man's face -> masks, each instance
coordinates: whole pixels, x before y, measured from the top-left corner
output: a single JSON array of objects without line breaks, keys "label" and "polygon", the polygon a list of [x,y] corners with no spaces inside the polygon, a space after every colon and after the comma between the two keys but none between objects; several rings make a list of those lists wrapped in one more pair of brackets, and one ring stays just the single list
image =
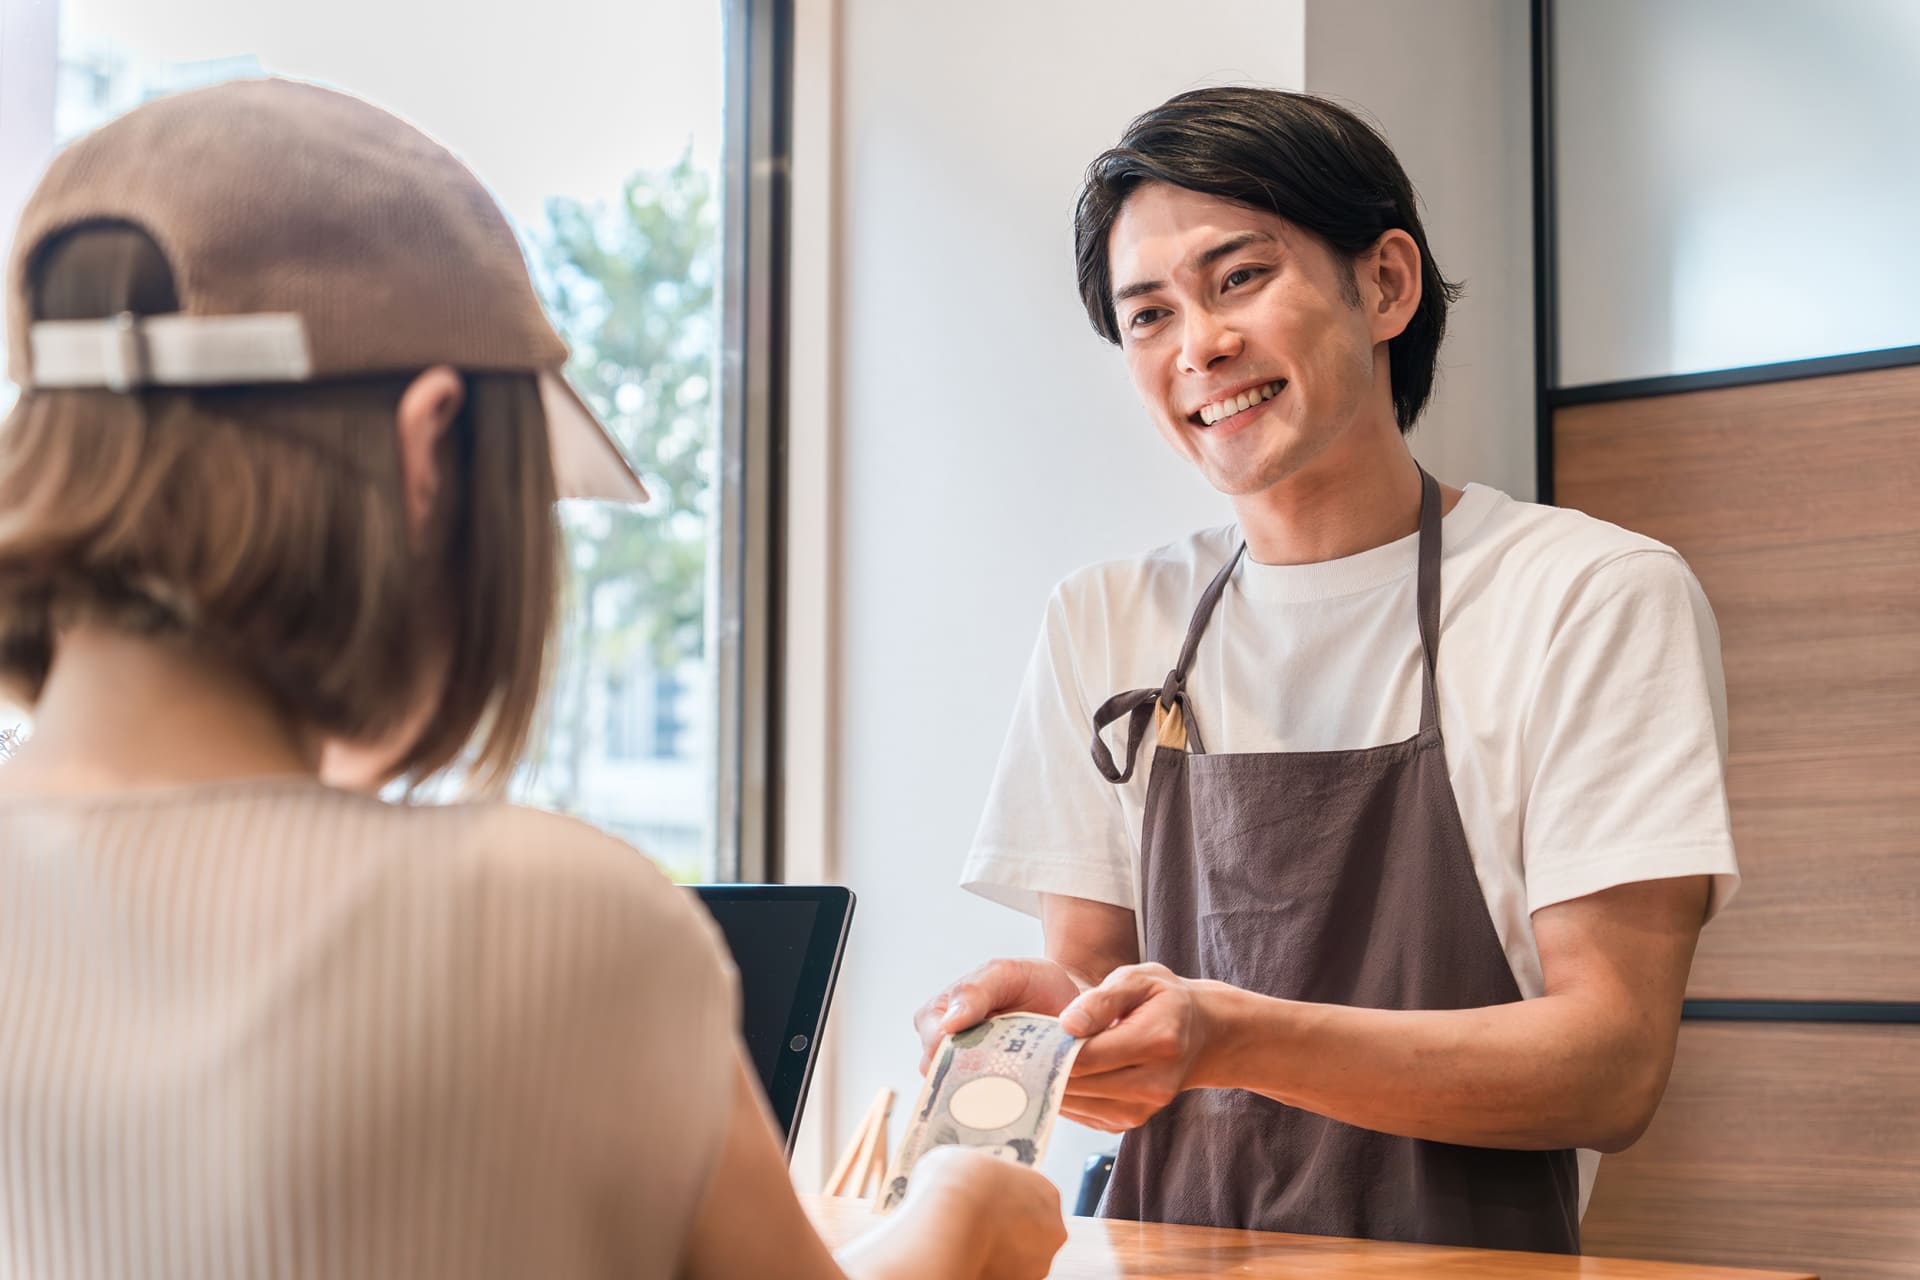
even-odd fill
[{"label": "man's face", "polygon": [[1131,193],[1109,235],[1109,264],[1122,347],[1135,388],[1169,444],[1195,464],[1218,491],[1236,497],[1257,493],[1297,473],[1342,438],[1357,421],[1391,411],[1391,401],[1378,384],[1387,377],[1386,361],[1375,359],[1376,337],[1349,265],[1321,240],[1275,215],[1167,184],[1148,183]]}]

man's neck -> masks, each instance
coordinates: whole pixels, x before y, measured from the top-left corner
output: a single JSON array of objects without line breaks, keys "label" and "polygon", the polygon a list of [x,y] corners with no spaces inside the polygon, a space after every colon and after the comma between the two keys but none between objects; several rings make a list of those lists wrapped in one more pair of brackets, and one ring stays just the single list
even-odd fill
[{"label": "man's neck", "polygon": [[[1262,565],[1293,565],[1318,563],[1355,555],[1415,533],[1419,527],[1421,484],[1419,468],[1397,432],[1385,446],[1332,448],[1291,475],[1261,491],[1236,497],[1233,502],[1251,560]],[[1442,511],[1451,510],[1461,492],[1442,485]]]},{"label": "man's neck", "polygon": [[83,624],[60,634],[54,663],[33,714],[32,736],[0,772],[0,792],[89,793],[245,778],[315,774],[318,753],[259,686],[176,643]]}]

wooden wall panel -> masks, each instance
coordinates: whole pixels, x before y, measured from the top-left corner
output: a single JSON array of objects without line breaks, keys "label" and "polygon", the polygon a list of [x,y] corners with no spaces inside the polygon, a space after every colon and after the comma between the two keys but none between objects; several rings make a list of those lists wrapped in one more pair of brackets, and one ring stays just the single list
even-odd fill
[{"label": "wooden wall panel", "polygon": [[1720,624],[1730,712],[1729,796],[1745,884],[1733,908],[1704,933],[1689,992],[1695,998],[1920,1001],[1920,366],[1564,408],[1555,415],[1555,500],[1669,543],[1684,555],[1701,581]]},{"label": "wooden wall panel", "polygon": [[1911,1280],[1920,1274],[1920,1026],[1689,1022],[1682,1027],[1679,1051],[1665,1101],[1648,1133],[1628,1152],[1604,1158],[1582,1231],[1584,1251],[1603,1255],[1812,1270],[1826,1280]]}]

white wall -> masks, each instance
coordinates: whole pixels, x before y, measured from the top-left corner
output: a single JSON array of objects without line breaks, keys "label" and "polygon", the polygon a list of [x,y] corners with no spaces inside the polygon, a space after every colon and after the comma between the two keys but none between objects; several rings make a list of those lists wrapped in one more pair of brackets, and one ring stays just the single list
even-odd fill
[{"label": "white wall", "polygon": [[[955,888],[1050,585],[1089,560],[1131,553],[1231,516],[1225,504],[1162,445],[1130,389],[1118,353],[1091,334],[1074,289],[1069,216],[1082,169],[1137,114],[1187,86],[1230,81],[1312,88],[1316,24],[1340,52],[1323,60],[1330,89],[1364,99],[1379,90],[1393,140],[1409,146],[1436,210],[1435,242],[1469,241],[1442,262],[1473,281],[1484,318],[1465,322],[1422,453],[1450,479],[1482,478],[1532,494],[1530,335],[1500,309],[1524,293],[1528,250],[1524,171],[1508,181],[1506,147],[1459,141],[1484,126],[1526,143],[1525,46],[1492,20],[1459,32],[1418,31],[1393,58],[1411,64],[1434,37],[1471,56],[1463,81],[1519,58],[1519,103],[1480,85],[1446,89],[1452,121],[1425,126],[1404,67],[1375,68],[1383,87],[1358,73],[1366,21],[1315,24],[1315,0],[1214,0],[1179,11],[1145,0],[903,4],[896,0],[800,0],[795,170],[793,598],[799,601],[790,679],[788,873],[842,880],[860,895],[846,969],[833,1015],[835,1041],[810,1108],[796,1176],[810,1183],[884,1084],[900,1092],[893,1138],[919,1084],[910,1012],[943,983],[990,956],[1038,952],[1039,926]],[[1047,1165],[1071,1196],[1082,1158],[1113,1139],[1063,1127]]]},{"label": "white wall", "polygon": [[1531,119],[1528,5],[1512,0],[1306,0],[1306,88],[1359,108],[1381,126],[1422,200],[1422,217],[1434,256],[1447,278],[1465,282],[1467,292],[1449,318],[1435,394],[1412,439],[1415,454],[1439,477],[1454,484],[1477,480],[1529,501],[1536,497],[1533,308]]}]

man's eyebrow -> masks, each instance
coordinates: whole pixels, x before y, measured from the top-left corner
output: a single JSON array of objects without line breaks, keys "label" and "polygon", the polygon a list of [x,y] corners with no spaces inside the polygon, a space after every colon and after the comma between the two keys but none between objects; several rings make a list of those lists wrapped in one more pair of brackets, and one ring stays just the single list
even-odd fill
[{"label": "man's eyebrow", "polygon": [[1165,281],[1152,280],[1132,283],[1116,290],[1112,298],[1115,304],[1119,303],[1140,295],[1155,292],[1165,287]]},{"label": "man's eyebrow", "polygon": [[1228,239],[1202,253],[1197,259],[1195,264],[1199,269],[1211,266],[1222,258],[1237,252],[1253,243],[1264,242],[1275,242],[1275,237],[1269,233],[1261,231],[1248,231]]},{"label": "man's eyebrow", "polygon": [[[1248,231],[1232,237],[1204,251],[1192,262],[1195,269],[1203,269],[1232,254],[1254,243],[1275,242],[1275,236],[1263,231]],[[1131,298],[1166,288],[1164,281],[1150,280],[1131,283],[1116,290],[1113,295],[1113,301],[1116,305]]]}]

